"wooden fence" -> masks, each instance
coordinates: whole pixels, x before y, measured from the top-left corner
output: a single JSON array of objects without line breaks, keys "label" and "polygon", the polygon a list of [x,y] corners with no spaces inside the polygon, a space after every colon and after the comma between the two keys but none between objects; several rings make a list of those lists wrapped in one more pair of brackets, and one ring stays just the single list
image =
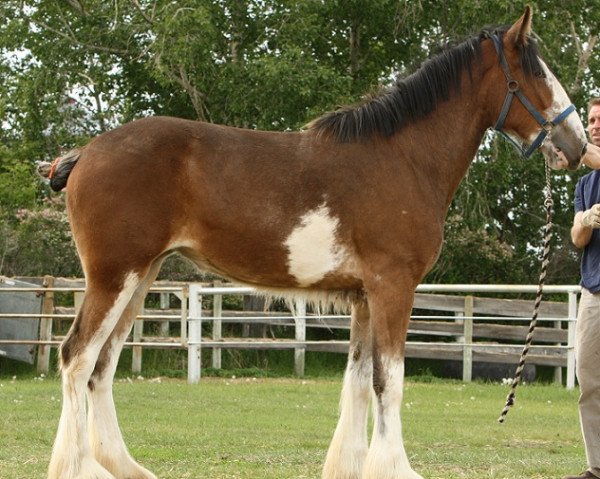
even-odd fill
[{"label": "wooden fence", "polygon": [[[0,313],[0,321],[7,319],[40,320],[39,337],[35,339],[8,339],[0,337],[0,352],[3,345],[26,344],[37,347],[37,372],[48,373],[50,365],[50,349],[59,345],[63,339],[64,328],[57,332],[56,323],[66,321],[70,323],[76,315],[82,303],[85,287],[84,281],[80,279],[57,278],[46,276],[42,278],[18,278],[18,280],[39,285],[23,287],[6,287],[11,278],[0,278],[0,303],[4,295],[18,293],[30,293],[42,296],[41,312],[16,313],[12,312]],[[132,348],[132,372],[139,373],[142,367],[142,348],[187,348],[187,323],[188,283],[160,282],[154,284],[148,293],[160,295],[159,308],[144,308],[135,320],[131,335],[124,347]],[[72,294],[74,307],[64,307],[56,305],[55,295],[60,293]],[[143,336],[144,322],[156,322],[160,324],[159,331],[160,336]],[[169,333],[169,324],[175,322],[180,325],[180,337],[172,337]],[[168,308],[170,295],[174,295],[181,301],[181,307],[177,309]]]},{"label": "wooden fence", "polygon": [[[157,282],[149,292],[160,295],[160,306],[140,312],[126,346],[133,348],[132,370],[139,373],[142,368],[142,348],[180,348],[188,350],[188,382],[193,383],[200,381],[201,371],[200,355],[202,348],[212,348],[212,367],[220,368],[222,349],[294,349],[295,374],[303,376],[306,351],[348,352],[348,341],[306,341],[306,328],[349,329],[349,317],[345,315],[323,315],[307,312],[305,302],[296,302],[294,313],[231,311],[223,310],[223,295],[254,295],[253,288],[216,287],[204,284],[168,283]],[[533,309],[533,300],[489,298],[478,295],[497,293],[514,295],[533,294],[538,287],[527,285],[420,285],[417,290],[406,350],[407,357],[463,361],[463,381],[471,381],[473,362],[517,363],[528,328],[527,323]],[[573,343],[579,286],[546,286],[545,293],[560,294],[566,301],[543,301],[533,347],[528,358],[528,363],[556,367],[555,379],[562,382],[562,371],[566,367],[566,386],[571,389],[575,384]],[[0,337],[0,352],[4,344],[29,344],[37,347],[37,367],[39,372],[48,372],[51,347],[57,346],[63,338],[55,332],[55,321],[72,321],[83,297],[84,281],[46,277],[35,279],[39,286],[24,288],[4,288],[0,277],[0,297],[11,292],[32,292],[43,296],[41,313],[0,313],[0,321],[7,318],[40,319],[40,335],[36,340],[10,340]],[[223,337],[222,326],[226,323],[276,325],[294,327],[294,339],[235,337]],[[70,293],[74,295],[75,308],[60,308],[53,303],[55,293]],[[161,325],[153,336],[144,335],[144,322],[157,322]],[[179,323],[179,334],[176,338],[169,334],[169,323]],[[176,295],[181,305],[179,309],[169,308],[170,295]],[[212,297],[212,310],[202,309],[202,297]]]},{"label": "wooden fence", "polygon": [[[471,381],[473,362],[518,363],[533,306],[533,300],[475,297],[472,293],[485,294],[489,293],[530,294],[537,292],[537,285],[419,285],[409,326],[409,338],[406,349],[406,357],[454,360],[463,361],[463,381]],[[220,350],[229,348],[256,349],[295,349],[295,373],[302,375],[305,351],[322,351],[347,353],[349,341],[306,341],[306,327],[349,328],[349,317],[342,315],[306,315],[306,305],[302,302],[297,303],[294,317],[252,317],[248,316],[228,317],[217,307],[217,313],[207,317],[201,310],[202,297],[209,295],[219,298],[226,294],[254,294],[255,290],[251,288],[211,287],[192,283],[189,290],[190,304],[188,350],[188,382],[195,383],[200,380],[200,352],[203,347],[213,349],[213,366],[220,363]],[[565,302],[545,301],[540,308],[535,343],[528,356],[528,363],[555,367],[555,380],[562,382],[562,368],[566,368],[566,387],[573,388],[575,384],[574,336],[579,286],[546,286],[545,292],[566,295]],[[295,326],[297,336],[292,340],[222,338],[219,333],[223,322],[257,321]],[[212,338],[202,338],[202,322],[215,323]],[[418,310],[452,312],[454,317],[427,314],[421,315],[415,314]],[[428,336],[428,341],[410,339],[416,336]],[[452,296],[440,293],[467,293],[466,296]]]}]

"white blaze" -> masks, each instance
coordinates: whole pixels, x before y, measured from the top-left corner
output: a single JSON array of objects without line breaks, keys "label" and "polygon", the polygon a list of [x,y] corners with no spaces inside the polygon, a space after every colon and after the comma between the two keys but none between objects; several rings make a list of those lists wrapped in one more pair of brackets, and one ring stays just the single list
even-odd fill
[{"label": "white blaze", "polygon": [[324,203],[315,209],[308,212],[300,218],[299,224],[294,229],[285,242],[288,252],[288,272],[295,277],[300,286],[307,286],[323,279],[326,274],[335,271],[341,264],[346,255],[344,249],[337,243],[336,232],[339,225],[339,220],[331,215],[329,208]]},{"label": "white blaze", "polygon": [[[547,84],[552,93],[553,102],[551,106],[545,110],[544,115],[548,120],[551,120],[561,113],[572,104],[571,100],[563,87],[547,66],[543,60],[539,59],[545,74]],[[586,141],[586,135],[584,127],[579,116],[575,111],[574,113],[568,115],[564,122],[566,127],[572,130],[578,132],[582,140]]]}]

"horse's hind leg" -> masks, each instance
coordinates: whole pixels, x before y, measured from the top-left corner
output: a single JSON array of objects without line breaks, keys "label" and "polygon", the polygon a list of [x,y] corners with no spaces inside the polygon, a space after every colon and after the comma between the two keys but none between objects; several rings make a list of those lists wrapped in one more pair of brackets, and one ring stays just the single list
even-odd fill
[{"label": "horse's hind leg", "polygon": [[62,411],[48,472],[48,479],[115,479],[112,475],[95,460],[89,445],[86,423],[86,410],[85,397],[87,385],[94,369],[100,352],[140,283],[140,272],[130,271],[126,273],[112,272],[96,278],[88,276],[86,295],[81,309],[60,349],[63,397]]},{"label": "horse's hind leg", "polygon": [[368,450],[367,429],[368,405],[370,396],[372,372],[371,342],[368,305],[362,298],[353,304],[350,345],[348,360],[340,403],[340,417],[331,443],[327,455],[322,475],[322,479],[357,479],[361,477],[363,464]]},{"label": "horse's hind leg", "polygon": [[113,331],[101,350],[93,372],[88,383],[88,424],[90,443],[95,459],[118,479],[156,479],[153,474],[135,462],[129,453],[125,444],[118,424],[112,391],[113,380],[122,348],[131,328],[136,316],[139,312],[147,292],[157,275],[163,259],[157,260],[136,290]]}]

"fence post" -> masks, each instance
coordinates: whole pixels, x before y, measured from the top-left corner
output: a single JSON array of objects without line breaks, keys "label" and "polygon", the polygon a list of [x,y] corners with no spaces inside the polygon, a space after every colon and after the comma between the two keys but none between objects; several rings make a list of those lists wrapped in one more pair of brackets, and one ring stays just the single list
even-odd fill
[{"label": "fence post", "polygon": [[188,340],[187,328],[188,318],[188,310],[189,290],[189,286],[183,286],[180,297],[181,303],[180,331],[180,341],[182,346],[186,347]]},{"label": "fence post", "polygon": [[566,389],[573,389],[575,386],[575,354],[574,349],[575,341],[575,337],[577,310],[577,292],[568,292],[568,332],[567,355],[567,368]]},{"label": "fence post", "polygon": [[[563,374],[563,370],[562,366],[558,366],[554,367],[554,382],[560,385],[562,385]],[[562,321],[558,320],[553,322],[554,328],[560,330],[562,329]],[[557,346],[560,347],[561,343],[559,342],[554,344]]]},{"label": "fence post", "polygon": [[473,330],[474,298],[470,294],[464,297],[464,319],[463,328],[464,332],[463,341],[463,382],[472,382],[472,352]]},{"label": "fence post", "polygon": [[[222,317],[222,313],[223,295],[213,295],[213,316],[212,339],[219,342],[222,338],[222,322],[220,318]],[[216,369],[221,369],[222,365],[221,358],[222,360],[222,352],[221,348],[213,348],[212,357],[212,367]],[[214,287],[221,286],[221,281],[214,281]]]},{"label": "fence post", "polygon": [[[132,372],[137,373],[141,373],[142,367],[142,346],[132,346]],[[143,334],[144,320],[140,319],[134,320],[133,333],[133,342],[137,343],[141,342]],[[143,303],[142,305],[140,313],[143,314]]]},{"label": "fence post", "polygon": [[[295,340],[299,342],[304,342],[306,339],[306,300],[303,298],[295,300],[294,323],[295,321]],[[300,346],[295,348],[294,360],[294,367],[296,376],[303,377],[305,370],[305,353],[306,349],[305,346]]]},{"label": "fence post", "polygon": [[[169,299],[169,292],[160,292],[160,309],[165,310],[169,309],[170,302]],[[165,321],[161,321],[159,327],[160,335],[164,337],[168,337],[170,333],[170,324],[169,319]]]},{"label": "fence post", "polygon": [[[38,347],[37,368],[37,372],[46,374],[49,370],[49,366],[51,346],[42,344]],[[41,341],[51,341],[52,337],[53,318],[42,317],[40,320],[40,328],[39,337]],[[53,314],[54,310],[54,291],[45,291],[43,295],[41,313],[44,315]],[[50,276],[44,276],[43,281],[43,288],[53,288],[54,284],[54,277]]]},{"label": "fence post", "polygon": [[75,315],[76,313],[77,315],[80,310],[83,303],[84,297],[84,292],[79,291],[75,291],[77,292],[74,292],[74,303]]},{"label": "fence post", "polygon": [[196,384],[200,381],[201,375],[201,338],[202,324],[201,320],[202,314],[202,298],[200,294],[200,289],[201,285],[197,284],[192,284],[189,288],[189,310],[188,347],[188,384]]}]

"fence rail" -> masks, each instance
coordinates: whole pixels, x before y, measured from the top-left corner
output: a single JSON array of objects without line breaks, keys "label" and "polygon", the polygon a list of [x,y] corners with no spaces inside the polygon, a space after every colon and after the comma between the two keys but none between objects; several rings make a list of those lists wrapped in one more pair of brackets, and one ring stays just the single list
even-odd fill
[{"label": "fence rail", "polygon": [[[506,362],[517,362],[523,344],[506,344],[474,343],[474,337],[495,337],[491,329],[510,331],[509,339],[515,339],[517,329],[523,342],[528,326],[515,327],[500,325],[476,324],[480,321],[517,321],[527,320],[530,313],[509,317],[485,316],[480,318],[474,315],[476,311],[492,310],[496,314],[517,309],[516,305],[523,311],[523,305],[533,306],[531,301],[483,299],[468,295],[461,298],[452,297],[452,301],[443,305],[427,303],[422,293],[537,293],[537,285],[418,285],[415,307],[453,311],[461,323],[433,324],[422,320],[449,318],[442,316],[412,316],[408,334],[436,334],[456,337],[459,341],[454,343],[407,341],[406,356],[411,357],[463,360],[463,380],[471,381],[473,361]],[[202,321],[222,323],[227,320],[223,315],[203,316],[201,306],[202,296],[210,295],[220,297],[225,294],[255,294],[255,289],[244,287],[209,287],[191,284],[190,289],[190,305],[188,351],[188,382],[195,383],[201,379],[201,347],[213,348],[213,365],[220,362],[220,350],[226,348],[295,348],[295,368],[297,373],[303,371],[305,350],[348,352],[348,341],[309,342],[305,340],[305,330],[309,320],[343,320],[347,329],[349,326],[349,316],[312,317],[297,312],[305,310],[305,303],[296,304],[294,320],[296,328],[296,339],[284,341],[237,341],[225,340],[217,334],[208,339],[202,338]],[[557,342],[543,346],[534,346],[529,356],[530,363],[557,367],[555,378],[562,381],[562,366],[567,368],[566,387],[573,388],[575,384],[574,336],[579,286],[567,285],[563,286],[554,285],[545,287],[546,293],[567,294],[567,303],[545,303],[539,317],[538,340]],[[541,326],[546,322],[551,322],[552,328]],[[498,308],[498,301],[503,301],[504,308]],[[564,321],[567,325],[566,331],[562,329]]]},{"label": "fence rail", "polygon": [[[161,310],[143,310],[136,319],[130,340],[124,346],[133,348],[132,371],[141,372],[142,348],[188,349],[188,382],[195,383],[201,379],[201,348],[212,349],[212,366],[220,369],[222,349],[294,349],[295,373],[303,376],[306,351],[323,351],[347,353],[349,342],[336,340],[318,341],[305,339],[307,328],[350,329],[349,315],[322,315],[307,313],[305,301],[296,301],[294,313],[277,313],[265,311],[223,311],[223,295],[253,295],[258,293],[252,288],[179,283],[175,285],[155,284],[149,292],[160,294]],[[448,359],[462,361],[464,381],[471,381],[474,361],[517,363],[528,328],[524,322],[529,319],[533,304],[531,300],[477,297],[472,294],[502,293],[507,294],[533,294],[538,290],[536,285],[423,285],[418,286],[413,313],[418,310],[451,312],[453,316],[436,314],[412,315],[405,356],[416,358]],[[566,295],[566,302],[542,302],[535,339],[538,344],[532,346],[528,363],[556,367],[555,379],[562,382],[562,370],[566,367],[566,386],[571,389],[575,384],[574,335],[579,285],[550,285],[545,287],[546,294]],[[5,319],[40,320],[40,333],[38,338],[26,340],[0,338],[0,357],[4,345],[25,344],[37,347],[37,367],[40,372],[48,372],[50,348],[57,346],[62,338],[53,333],[53,320],[72,320],[81,304],[84,288],[84,282],[45,277],[40,286],[7,288],[0,277],[0,302],[3,294],[33,292],[43,297],[41,312],[23,313],[0,312],[0,322]],[[230,323],[276,325],[294,328],[294,339],[240,338],[223,337],[223,325]],[[72,311],[54,306],[54,296],[57,292],[75,294],[75,307]],[[143,335],[143,324],[148,321],[160,323],[162,337]],[[181,301],[181,309],[167,311],[169,294],[176,294]],[[213,297],[212,311],[202,311],[202,297]],[[169,323],[179,323],[180,329],[179,337],[169,337]],[[443,293],[459,293],[466,296],[447,295]],[[431,341],[419,340],[424,335]]]}]

